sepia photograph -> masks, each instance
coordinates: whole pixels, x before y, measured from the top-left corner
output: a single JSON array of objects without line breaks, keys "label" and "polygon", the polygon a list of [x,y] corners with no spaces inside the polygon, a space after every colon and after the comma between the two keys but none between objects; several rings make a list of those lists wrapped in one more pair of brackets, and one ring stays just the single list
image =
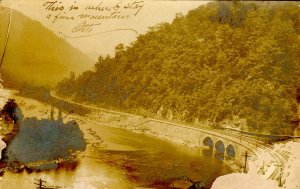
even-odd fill
[{"label": "sepia photograph", "polygon": [[0,0],[0,189],[300,189],[300,1],[248,1],[156,0]]}]

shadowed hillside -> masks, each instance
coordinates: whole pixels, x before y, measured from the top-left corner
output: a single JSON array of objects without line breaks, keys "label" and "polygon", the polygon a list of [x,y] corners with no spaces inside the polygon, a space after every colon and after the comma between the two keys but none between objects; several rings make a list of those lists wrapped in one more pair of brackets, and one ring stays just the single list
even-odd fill
[{"label": "shadowed hillside", "polygon": [[[32,20],[24,15],[16,11],[12,11],[12,20],[10,37],[8,43],[6,52],[1,70],[4,79],[7,85],[17,87],[23,82],[40,85],[54,85],[65,76],[69,75],[70,71],[74,71],[76,73],[86,70],[92,64],[90,59],[84,54],[67,43],[64,39],[60,38],[36,21]],[[1,9],[0,14],[0,54],[1,56],[4,49],[4,44],[8,27],[9,13],[9,9]]]}]

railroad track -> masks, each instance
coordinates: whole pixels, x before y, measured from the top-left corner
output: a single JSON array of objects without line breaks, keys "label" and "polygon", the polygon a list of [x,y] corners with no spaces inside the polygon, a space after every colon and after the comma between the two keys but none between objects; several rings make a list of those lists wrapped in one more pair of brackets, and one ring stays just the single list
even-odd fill
[{"label": "railroad track", "polygon": [[[273,164],[275,168],[271,175],[266,179],[271,180],[278,180],[281,176],[282,166],[286,163],[289,158],[289,156],[287,153],[277,150],[275,151],[273,146],[269,144],[265,144],[265,142],[260,140],[258,140],[250,136],[247,136],[243,135],[242,141],[245,142],[247,142],[253,146],[258,149],[259,148],[265,152],[271,155],[272,158],[274,162]],[[230,135],[236,138],[240,137],[239,136],[239,134],[234,133],[230,133]],[[261,165],[258,167],[262,167],[262,162]],[[227,132],[227,136],[229,133],[230,132]],[[220,133],[224,133],[225,134],[224,132],[220,132]],[[256,171],[259,172],[260,170]]]}]

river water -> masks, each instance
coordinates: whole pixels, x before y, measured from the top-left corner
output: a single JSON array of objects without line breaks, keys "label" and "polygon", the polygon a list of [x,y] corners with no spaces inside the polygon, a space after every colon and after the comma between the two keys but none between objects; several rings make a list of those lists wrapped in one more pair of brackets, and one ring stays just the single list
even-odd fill
[{"label": "river water", "polygon": [[[174,179],[185,176],[194,181],[203,181],[208,189],[218,176],[230,173],[230,169],[224,162],[204,153],[202,149],[194,149],[174,144],[158,139],[141,134],[132,133],[122,129],[103,126],[94,122],[90,122],[82,117],[77,118],[85,121],[80,123],[80,126],[88,143],[86,150],[79,159],[79,164],[75,169],[71,170],[62,169],[56,170],[29,173],[25,171],[18,173],[6,171],[0,181],[0,188],[5,189],[32,189],[37,187],[33,184],[40,178],[46,181],[45,186],[58,186],[66,188],[88,189],[101,188],[123,189],[144,187],[153,188],[168,188]],[[43,104],[33,100],[21,97],[14,97],[17,101],[22,101],[24,105],[24,114],[26,115],[26,106],[33,104],[36,113],[38,109],[49,108],[48,105]],[[32,108],[30,114],[32,114]]]}]

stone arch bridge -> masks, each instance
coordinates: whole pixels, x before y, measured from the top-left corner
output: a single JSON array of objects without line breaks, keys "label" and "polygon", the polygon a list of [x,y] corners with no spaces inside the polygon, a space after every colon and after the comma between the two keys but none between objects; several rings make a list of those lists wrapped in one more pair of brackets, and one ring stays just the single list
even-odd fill
[{"label": "stone arch bridge", "polygon": [[211,151],[212,154],[218,155],[220,159],[228,158],[232,159],[241,160],[243,156],[246,152],[253,153],[253,151],[251,147],[244,145],[241,144],[242,141],[235,140],[229,139],[226,137],[218,135],[207,133],[203,132],[205,133],[199,133],[199,141],[198,145],[199,147],[203,147],[210,151]]},{"label": "stone arch bridge", "polygon": [[148,118],[148,122],[141,125],[138,127],[143,127],[144,130],[150,134],[178,143],[184,144],[184,145],[198,148],[202,148],[206,150],[213,155],[218,155],[222,159],[231,159],[241,164],[245,163],[244,162],[244,156],[246,152],[250,155],[252,160],[258,159],[259,158],[256,152],[257,147],[263,142],[237,132],[231,132],[219,130],[211,130],[203,128],[180,125]]}]

